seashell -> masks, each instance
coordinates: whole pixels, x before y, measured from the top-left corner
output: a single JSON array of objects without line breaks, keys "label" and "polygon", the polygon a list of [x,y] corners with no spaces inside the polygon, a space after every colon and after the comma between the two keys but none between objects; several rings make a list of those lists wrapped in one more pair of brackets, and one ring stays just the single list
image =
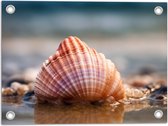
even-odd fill
[{"label": "seashell", "polygon": [[115,100],[119,100],[125,98],[125,93],[120,74],[117,70],[114,64],[101,53],[97,53],[96,49],[91,48],[79,39],[80,38],[70,36],[63,41],[59,46],[55,54],[49,57],[45,62],[37,75],[34,89],[36,97],[40,102],[43,101],[53,102],[62,101],[87,101],[91,102],[94,101],[105,100],[109,97],[113,96]]}]

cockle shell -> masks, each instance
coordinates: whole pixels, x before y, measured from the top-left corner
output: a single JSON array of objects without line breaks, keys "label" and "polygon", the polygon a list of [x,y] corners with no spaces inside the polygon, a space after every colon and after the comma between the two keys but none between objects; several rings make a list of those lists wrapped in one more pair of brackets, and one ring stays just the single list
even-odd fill
[{"label": "cockle shell", "polygon": [[35,86],[34,88],[35,94],[38,100],[51,102],[71,100],[78,101],[88,101],[92,102],[97,101],[104,100],[112,96],[115,100],[119,100],[124,98],[125,93],[121,78],[120,79],[120,74],[117,70],[115,66],[110,60],[106,59],[102,53],[97,53],[95,49],[91,48],[83,42],[77,37],[70,36],[63,41],[59,46],[55,54],[49,57],[50,58],[44,62],[36,78]]}]

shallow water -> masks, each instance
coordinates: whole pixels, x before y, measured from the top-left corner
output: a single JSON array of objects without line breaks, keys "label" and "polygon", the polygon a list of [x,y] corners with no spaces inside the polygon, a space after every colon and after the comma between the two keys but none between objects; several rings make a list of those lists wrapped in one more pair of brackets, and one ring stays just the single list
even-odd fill
[{"label": "shallow water", "polygon": [[[98,124],[125,123],[166,123],[167,121],[167,110],[166,105],[160,104],[159,106],[158,104],[154,105],[150,105],[150,102],[146,101],[145,101],[141,103],[131,104],[127,105],[121,104],[117,106],[110,106],[109,104],[95,105],[86,104],[68,105],[64,105],[60,106],[56,105],[44,104],[30,105],[22,103],[20,99],[16,98],[14,101],[14,98],[6,100],[6,98],[3,98],[2,109],[2,124]],[[14,120],[10,121],[6,119],[5,114],[8,110],[16,112],[16,117]],[[154,112],[158,109],[162,110],[164,115],[161,119],[156,119],[154,116]]]}]

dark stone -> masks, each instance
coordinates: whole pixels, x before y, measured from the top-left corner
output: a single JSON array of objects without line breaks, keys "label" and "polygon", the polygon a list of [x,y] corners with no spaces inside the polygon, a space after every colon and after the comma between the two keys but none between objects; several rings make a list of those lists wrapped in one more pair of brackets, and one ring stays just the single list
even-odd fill
[{"label": "dark stone", "polygon": [[23,98],[23,101],[29,101],[34,94],[34,91],[32,91],[27,93],[26,93]]},{"label": "dark stone", "polygon": [[156,96],[158,95],[156,95],[155,99],[160,100],[161,100],[165,98],[161,95]]},{"label": "dark stone", "polygon": [[167,87],[165,86],[161,86],[160,88],[153,91],[152,94],[161,94],[166,95],[167,93]]},{"label": "dark stone", "polygon": [[140,69],[139,74],[142,75],[148,75],[154,73],[156,70],[154,68],[150,67],[144,67]]}]

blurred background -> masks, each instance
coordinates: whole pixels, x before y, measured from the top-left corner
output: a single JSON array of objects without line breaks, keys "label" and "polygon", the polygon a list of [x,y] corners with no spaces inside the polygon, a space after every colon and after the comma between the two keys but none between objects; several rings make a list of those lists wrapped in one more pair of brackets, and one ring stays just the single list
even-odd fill
[{"label": "blurred background", "polygon": [[[128,3],[90,2],[37,2],[3,1],[2,4],[2,79],[3,79],[16,73],[20,73],[26,69],[31,68],[39,68],[44,61],[51,55],[54,54],[60,43],[63,39],[71,35],[76,36],[87,43],[90,47],[94,48],[99,52],[104,53],[106,57],[110,59],[114,62],[121,73],[124,77],[135,74],[147,69],[148,70],[154,71],[160,74],[166,75],[167,67],[166,45],[167,39],[167,7],[166,3]],[[8,4],[11,4],[15,6],[16,10],[14,14],[7,14],[5,9]],[[162,15],[159,16],[154,13],[154,8],[157,6],[161,6],[164,10]]]}]

